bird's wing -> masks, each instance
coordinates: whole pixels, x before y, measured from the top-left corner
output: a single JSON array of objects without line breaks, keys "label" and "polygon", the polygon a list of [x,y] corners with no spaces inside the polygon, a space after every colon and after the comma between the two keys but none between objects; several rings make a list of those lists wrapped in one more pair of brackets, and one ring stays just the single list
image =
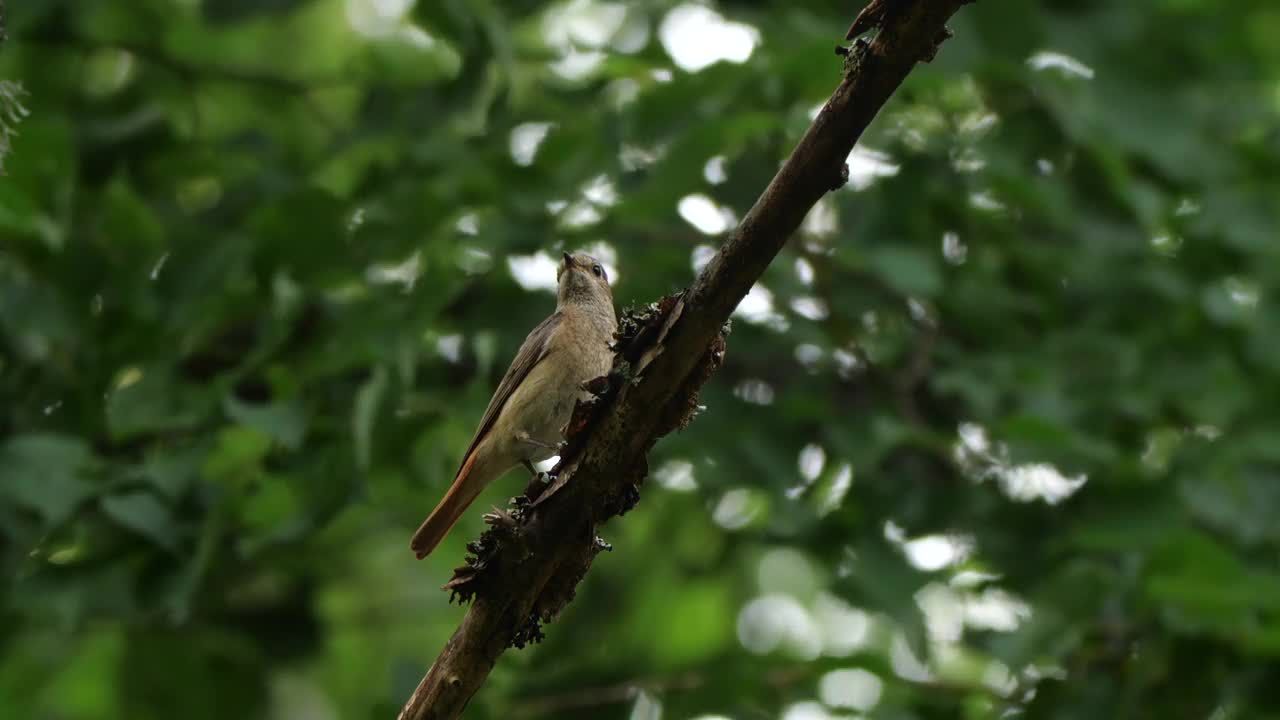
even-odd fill
[{"label": "bird's wing", "polygon": [[558,310],[533,329],[523,342],[510,366],[507,370],[484,413],[473,438],[462,458],[459,471],[473,451],[493,426],[506,402],[535,366],[548,355],[550,347],[550,338],[561,321],[562,315]]}]

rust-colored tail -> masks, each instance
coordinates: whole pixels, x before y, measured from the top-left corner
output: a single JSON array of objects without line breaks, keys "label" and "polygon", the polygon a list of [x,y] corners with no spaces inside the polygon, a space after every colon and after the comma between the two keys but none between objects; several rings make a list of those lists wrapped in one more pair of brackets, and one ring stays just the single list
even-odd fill
[{"label": "rust-colored tail", "polygon": [[475,479],[469,478],[477,453],[473,451],[459,470],[454,481],[443,498],[414,534],[411,541],[411,547],[418,559],[422,559],[432,552],[443,539],[479,493],[480,487],[476,487]]}]

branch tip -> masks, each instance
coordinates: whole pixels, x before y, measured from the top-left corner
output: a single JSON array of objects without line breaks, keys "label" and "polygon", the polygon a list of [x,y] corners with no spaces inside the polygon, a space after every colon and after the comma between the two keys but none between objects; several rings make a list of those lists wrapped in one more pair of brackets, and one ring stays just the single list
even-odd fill
[{"label": "branch tip", "polygon": [[943,43],[955,35],[947,26],[943,26],[934,38],[932,42],[926,49],[921,62],[929,63],[934,60]]},{"label": "branch tip", "polygon": [[889,21],[894,4],[893,0],[871,0],[855,19],[848,29],[845,38],[847,40],[852,40],[868,31],[881,28]]}]

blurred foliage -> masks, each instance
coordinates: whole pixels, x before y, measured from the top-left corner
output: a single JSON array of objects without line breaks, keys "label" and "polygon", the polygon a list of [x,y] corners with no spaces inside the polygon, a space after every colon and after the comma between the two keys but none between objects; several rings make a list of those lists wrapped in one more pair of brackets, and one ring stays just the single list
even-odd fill
[{"label": "blurred foliage", "polygon": [[[725,226],[744,214],[840,77],[832,47],[858,8],[845,2],[573,3],[374,0],[49,0],[11,5],[1,81],[0,294],[0,717],[37,719],[391,718],[463,614],[437,589],[479,528],[479,513],[523,486],[514,475],[496,484],[432,558],[414,562],[407,537],[445,488],[494,384],[525,333],[553,306],[540,253],[591,247],[615,265],[619,303],[646,302],[687,283]],[[541,646],[505,655],[467,713],[474,718],[1180,718],[1280,718],[1280,125],[1280,11],[1272,0],[985,1],[963,8],[937,61],[914,72],[854,152],[852,185],[825,198],[740,310],[726,366],[706,389],[700,419],[657,447],[642,505],[606,531],[612,543]]]}]

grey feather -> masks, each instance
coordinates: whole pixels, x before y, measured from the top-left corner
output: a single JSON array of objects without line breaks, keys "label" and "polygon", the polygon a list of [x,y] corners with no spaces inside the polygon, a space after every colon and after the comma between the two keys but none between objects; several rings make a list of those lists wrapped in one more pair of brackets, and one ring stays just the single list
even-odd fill
[{"label": "grey feather", "polygon": [[515,357],[500,383],[483,415],[475,434],[460,463],[459,471],[473,451],[493,426],[507,401],[536,365],[549,355],[551,338],[562,319],[562,313],[558,311],[548,317],[532,330],[520,347]]}]

